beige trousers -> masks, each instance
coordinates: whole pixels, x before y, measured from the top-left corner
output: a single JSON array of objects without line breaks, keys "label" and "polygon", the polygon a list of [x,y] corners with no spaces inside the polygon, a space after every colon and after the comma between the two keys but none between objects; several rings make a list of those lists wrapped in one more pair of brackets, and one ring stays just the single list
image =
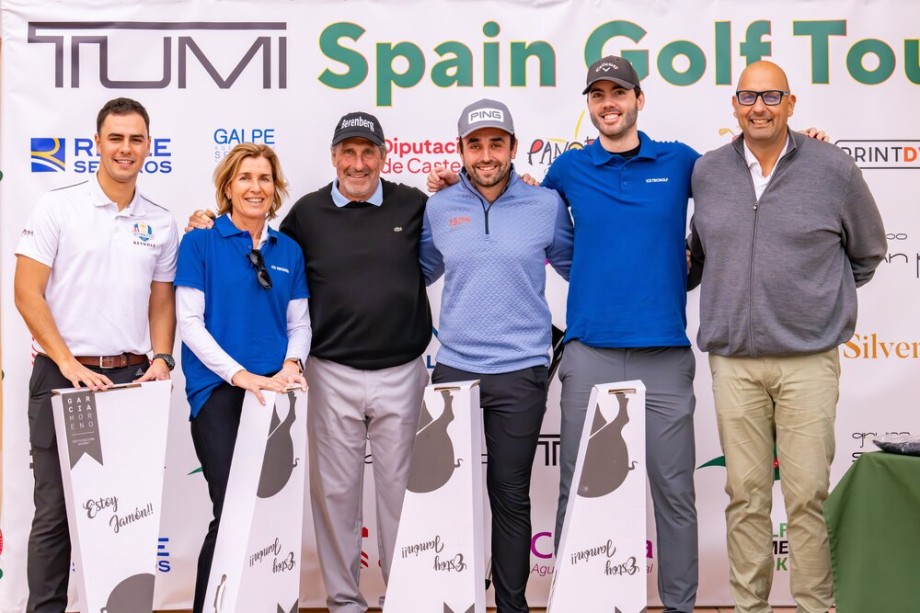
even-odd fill
[{"label": "beige trousers", "polygon": [[769,597],[774,571],[771,512],[774,477],[774,444],[779,464],[781,486],[787,514],[790,557],[790,586],[799,613],[825,613],[833,603],[831,570],[827,531],[823,515],[823,504],[828,495],[830,466],[835,450],[834,427],[840,370],[838,348],[821,353],[797,356],[755,358],[710,356],[718,429],[727,469],[726,491],[730,498],[726,513],[731,589],[738,613],[770,613]]}]

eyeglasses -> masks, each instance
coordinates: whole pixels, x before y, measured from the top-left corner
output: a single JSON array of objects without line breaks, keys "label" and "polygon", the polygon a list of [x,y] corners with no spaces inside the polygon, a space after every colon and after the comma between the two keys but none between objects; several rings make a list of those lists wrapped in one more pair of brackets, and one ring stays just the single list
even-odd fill
[{"label": "eyeglasses", "polygon": [[260,286],[265,289],[272,289],[272,283],[271,278],[264,264],[264,260],[260,251],[256,249],[253,249],[246,254],[249,261],[256,269],[257,275],[257,280]]},{"label": "eyeglasses", "polygon": [[764,104],[768,106],[775,106],[780,104],[784,95],[789,95],[790,92],[778,90],[755,91],[745,90],[740,90],[736,92],[736,97],[740,105],[745,106],[752,106],[756,103],[758,96],[762,99]]}]

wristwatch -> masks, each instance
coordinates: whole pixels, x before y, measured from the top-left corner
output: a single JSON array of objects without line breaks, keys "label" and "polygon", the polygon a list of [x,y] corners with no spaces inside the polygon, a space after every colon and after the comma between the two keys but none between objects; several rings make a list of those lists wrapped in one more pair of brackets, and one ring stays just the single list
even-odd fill
[{"label": "wristwatch", "polygon": [[172,355],[163,353],[159,353],[154,355],[151,361],[158,359],[162,359],[167,366],[169,371],[173,371],[176,365],[175,360]]},{"label": "wristwatch", "polygon": [[299,358],[287,358],[286,357],[285,362],[289,361],[294,363],[297,365],[300,374],[303,374],[304,370],[304,366],[302,360]]}]

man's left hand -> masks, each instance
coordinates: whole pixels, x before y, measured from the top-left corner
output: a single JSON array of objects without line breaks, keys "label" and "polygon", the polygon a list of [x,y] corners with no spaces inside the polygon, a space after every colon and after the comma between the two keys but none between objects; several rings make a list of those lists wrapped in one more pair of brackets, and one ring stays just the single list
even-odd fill
[{"label": "man's left hand", "polygon": [[170,380],[170,370],[164,361],[160,359],[155,359],[152,362],[146,372],[140,378],[136,379],[136,382],[140,382],[160,380]]},{"label": "man's left hand", "polygon": [[294,361],[286,360],[283,364],[282,369],[272,377],[283,382],[287,386],[300,386],[302,391],[307,391],[307,385],[306,380],[300,371],[298,366]]}]

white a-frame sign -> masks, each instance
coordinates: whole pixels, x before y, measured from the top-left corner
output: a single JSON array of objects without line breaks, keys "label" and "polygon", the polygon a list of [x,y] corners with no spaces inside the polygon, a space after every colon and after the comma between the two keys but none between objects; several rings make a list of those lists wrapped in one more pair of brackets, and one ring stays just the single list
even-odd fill
[{"label": "white a-frame sign", "polygon": [[98,393],[83,389],[55,390],[52,401],[76,576],[77,590],[82,610],[105,613],[152,610],[157,550],[160,523],[171,387],[170,380],[119,385]]},{"label": "white a-frame sign", "polygon": [[262,391],[267,406],[262,406],[251,392],[246,392],[205,600],[205,610],[216,613],[294,613],[298,612],[302,532],[307,452],[306,426],[307,395],[298,388],[282,394]]},{"label": "white a-frame sign", "polygon": [[645,387],[640,380],[594,386],[590,397],[557,557],[548,610],[554,613],[612,613],[639,613],[645,611],[647,603],[646,570],[646,480]]},{"label": "white a-frame sign", "polygon": [[389,578],[384,611],[390,613],[485,613],[485,564],[483,523],[482,440],[482,419],[478,380],[431,385],[426,388],[414,447],[408,487],[399,524],[395,554]]}]

